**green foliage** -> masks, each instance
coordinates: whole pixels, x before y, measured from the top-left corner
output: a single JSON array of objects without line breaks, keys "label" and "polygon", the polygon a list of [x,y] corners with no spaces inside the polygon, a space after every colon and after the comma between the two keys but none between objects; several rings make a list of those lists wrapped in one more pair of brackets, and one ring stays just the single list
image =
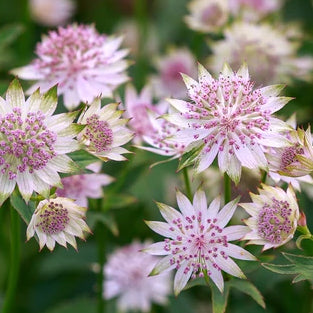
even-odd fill
[{"label": "green foliage", "polygon": [[281,253],[291,264],[280,265],[276,264],[263,263],[262,265],[267,269],[271,271],[276,273],[288,275],[292,274],[297,276],[293,279],[293,283],[295,283],[304,280],[308,280],[313,282],[313,257],[304,256],[287,253]]},{"label": "green foliage", "polygon": [[27,205],[21,196],[17,189],[15,189],[10,198],[11,205],[16,209],[19,214],[26,224],[29,224],[30,221],[34,211],[35,211],[36,206],[35,202],[31,201],[30,200],[28,204]]}]

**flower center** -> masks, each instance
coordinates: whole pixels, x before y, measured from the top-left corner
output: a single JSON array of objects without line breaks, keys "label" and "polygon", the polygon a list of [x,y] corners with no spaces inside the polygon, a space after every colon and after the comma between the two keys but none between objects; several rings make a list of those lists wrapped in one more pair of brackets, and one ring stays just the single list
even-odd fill
[{"label": "flower center", "polygon": [[221,8],[216,4],[213,4],[206,8],[205,8],[201,15],[201,22],[205,24],[210,26],[210,25],[214,26],[219,24],[219,22],[223,16],[223,13]]},{"label": "flower center", "polygon": [[63,206],[64,205],[50,201],[49,204],[45,205],[42,210],[43,211],[39,214],[40,220],[40,222],[35,226],[37,227],[43,232],[48,235],[57,234],[63,231],[69,222],[68,211],[65,207],[64,209]]},{"label": "flower center", "polygon": [[94,113],[91,117],[87,118],[87,123],[85,135],[89,141],[90,143],[90,148],[95,150],[95,152],[100,153],[108,150],[110,145],[113,143],[113,132],[106,121],[103,121],[99,120],[99,116],[95,114]]},{"label": "flower center", "polygon": [[47,129],[44,123],[45,117],[41,111],[27,113],[26,119],[22,119],[22,114],[20,108],[14,108],[12,112],[0,117],[0,163],[1,173],[3,174],[7,173],[10,179],[12,180],[16,178],[18,172],[21,173],[27,171],[32,174],[35,170],[43,169],[47,164],[56,154],[54,150],[54,144],[56,141],[57,137],[56,133]]},{"label": "flower center", "polygon": [[203,271],[207,271],[208,275],[212,275],[208,267],[207,269],[207,263],[210,262],[215,269],[220,270],[217,259],[220,257],[227,259],[228,257],[223,248],[228,246],[227,236],[222,235],[222,229],[216,224],[217,220],[215,219],[207,219],[206,221],[202,221],[201,213],[199,212],[197,217],[194,215],[185,217],[186,221],[182,222],[179,218],[172,221],[172,225],[169,230],[179,234],[175,239],[165,239],[164,244],[164,251],[170,251],[173,257],[169,260],[171,265],[175,265],[176,269],[180,268],[183,263],[187,263],[185,273],[186,275],[191,268],[193,272],[192,277],[203,276]]},{"label": "flower center", "polygon": [[291,219],[292,209],[287,201],[280,201],[274,198],[272,200],[273,202],[271,206],[267,204],[263,206],[258,216],[258,233],[263,239],[268,241],[273,244],[279,244],[283,242],[290,234],[293,230]]},{"label": "flower center", "polygon": [[290,165],[294,162],[296,161],[296,156],[299,154],[303,154],[304,152],[302,148],[295,146],[291,147],[289,147],[284,150],[281,157],[281,169],[284,170]]}]

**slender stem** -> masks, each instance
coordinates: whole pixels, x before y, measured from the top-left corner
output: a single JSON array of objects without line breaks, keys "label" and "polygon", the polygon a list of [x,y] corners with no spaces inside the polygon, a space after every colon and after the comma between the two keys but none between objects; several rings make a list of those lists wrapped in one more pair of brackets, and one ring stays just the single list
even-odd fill
[{"label": "slender stem", "polygon": [[226,205],[229,201],[230,203],[231,197],[231,181],[228,175],[226,174],[228,173],[224,173],[224,201]]},{"label": "slender stem", "polygon": [[264,185],[266,182],[267,176],[267,172],[265,171],[263,171],[261,181]]},{"label": "slender stem", "polygon": [[184,180],[185,184],[186,194],[190,201],[192,198],[192,194],[190,182],[187,168],[185,168],[187,167],[183,168],[183,172]]},{"label": "slender stem", "polygon": [[105,228],[102,222],[98,222],[96,229],[96,233],[95,231],[96,236],[98,255],[99,270],[97,278],[97,292],[98,290],[97,297],[98,300],[97,305],[97,313],[104,313],[105,311],[105,301],[103,295],[103,293],[104,269],[103,271],[105,260]]},{"label": "slender stem", "polygon": [[8,313],[12,312],[12,307],[15,301],[15,296],[17,285],[19,272],[20,252],[20,219],[18,214],[16,210],[12,207],[10,208],[11,212],[10,243],[10,262],[8,278],[8,283],[2,310],[2,313]]}]

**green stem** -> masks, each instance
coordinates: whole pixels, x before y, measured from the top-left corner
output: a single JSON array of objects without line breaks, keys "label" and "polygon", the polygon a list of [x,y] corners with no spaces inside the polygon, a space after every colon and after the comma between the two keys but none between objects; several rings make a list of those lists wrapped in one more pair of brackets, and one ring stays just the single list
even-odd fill
[{"label": "green stem", "polygon": [[17,287],[18,278],[19,272],[20,250],[20,219],[18,214],[16,210],[12,207],[10,208],[11,214],[10,241],[10,262],[8,278],[8,283],[2,310],[2,313],[8,313],[12,312],[12,307],[15,301],[15,295]]},{"label": "green stem", "polygon": [[192,201],[192,194],[190,182],[188,173],[188,169],[186,167],[181,171],[183,171],[183,175],[185,184],[186,194],[190,201],[191,199]]},{"label": "green stem", "polygon": [[264,184],[266,183],[267,176],[267,172],[265,171],[263,171],[262,174],[261,182]]},{"label": "green stem", "polygon": [[224,203],[226,204],[231,201],[231,182],[230,177],[226,174],[228,173],[224,173]]},{"label": "green stem", "polygon": [[95,233],[96,235],[97,246],[98,254],[98,258],[99,270],[97,278],[97,292],[98,290],[97,297],[98,300],[97,305],[97,313],[101,313],[105,312],[105,301],[103,295],[103,293],[104,269],[103,271],[105,260],[105,228],[102,222],[98,222]]}]

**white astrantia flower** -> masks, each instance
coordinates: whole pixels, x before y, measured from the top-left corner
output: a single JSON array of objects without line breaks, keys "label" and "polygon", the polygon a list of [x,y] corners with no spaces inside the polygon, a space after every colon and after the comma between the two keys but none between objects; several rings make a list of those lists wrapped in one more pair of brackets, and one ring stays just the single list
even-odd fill
[{"label": "white astrantia flower", "polygon": [[165,304],[171,288],[171,281],[169,273],[157,276],[149,276],[149,274],[158,260],[157,257],[141,252],[147,245],[138,242],[134,242],[126,246],[119,248],[110,255],[107,262],[104,267],[105,276],[104,287],[104,296],[107,300],[117,296],[117,305],[120,312],[126,312],[131,310],[145,312],[149,312],[151,308],[152,303],[157,303],[161,305]]},{"label": "white astrantia flower", "polygon": [[49,26],[56,26],[63,25],[70,19],[74,12],[76,6],[74,0],[29,0],[29,8],[30,14],[33,20],[42,25]]},{"label": "white astrantia flower", "polygon": [[38,89],[25,101],[24,93],[18,81],[14,79],[8,89],[6,95],[6,99],[0,98],[0,169],[1,173],[0,180],[0,205],[10,196],[16,185],[25,201],[27,202],[34,191],[48,198],[51,186],[61,186],[61,180],[57,172],[68,173],[78,170],[74,163],[66,154],[76,150],[80,147],[76,140],[73,139],[81,129],[81,127],[72,123],[77,114],[76,112],[53,115],[57,105],[57,96],[56,87],[41,95]]},{"label": "white astrantia flower", "polygon": [[82,132],[77,137],[80,142],[85,145],[85,149],[90,153],[99,158],[105,161],[109,160],[122,161],[127,159],[121,154],[130,153],[130,152],[121,146],[132,140],[133,134],[126,126],[128,119],[121,118],[123,111],[118,109],[117,111],[118,103],[107,104],[101,108],[101,100],[97,98],[82,112],[78,120],[78,123],[85,126]]},{"label": "white astrantia flower", "polygon": [[85,221],[85,213],[87,209],[78,205],[71,199],[60,197],[53,199],[46,199],[40,202],[39,203],[32,217],[27,229],[27,241],[36,234],[39,240],[40,250],[46,245],[51,252],[54,248],[56,243],[66,247],[68,243],[77,249],[77,246],[75,236],[85,240],[84,233],[87,232],[92,233]]},{"label": "white astrantia flower", "polygon": [[237,277],[245,278],[245,276],[232,258],[247,260],[255,260],[255,257],[242,248],[234,244],[230,243],[230,241],[241,239],[250,229],[246,226],[234,225],[226,227],[233,215],[237,207],[238,199],[234,200],[230,202],[220,209],[220,198],[214,199],[208,207],[205,194],[201,189],[195,193],[192,204],[187,197],[178,191],[177,194],[177,201],[180,212],[171,207],[161,203],[157,203],[161,213],[166,222],[148,221],[147,224],[152,230],[167,238],[164,241],[155,243],[143,251],[155,255],[164,255],[165,257],[158,262],[151,273],[151,275],[156,275],[162,272],[173,269],[177,269],[174,281],[174,291],[176,295],[185,287],[189,279],[198,276],[203,277],[206,273],[222,293],[224,286],[222,271]]},{"label": "white astrantia flower", "polygon": [[81,25],[74,24],[64,27],[60,27],[54,31],[50,31],[37,46],[36,51],[37,57],[31,64],[11,71],[15,75],[23,79],[37,81],[28,92],[30,92],[40,87],[43,92],[55,85],[58,85],[58,91],[59,95],[63,95],[64,104],[67,109],[71,110],[75,108],[82,102],[90,103],[97,97],[112,97],[113,90],[128,80],[125,70],[128,66],[128,62],[124,58],[128,53],[127,49],[118,50],[122,41],[122,37],[109,37],[98,33],[93,25]]},{"label": "white astrantia flower", "polygon": [[181,157],[185,151],[186,147],[184,143],[176,142],[173,139],[169,140],[167,139],[175,134],[179,131],[179,127],[171,123],[164,119],[158,114],[152,111],[148,111],[148,116],[153,129],[150,133],[143,136],[143,141],[151,146],[137,146],[138,148],[155,153],[161,155],[166,156],[170,156],[174,159]]},{"label": "white astrantia flower", "polygon": [[185,17],[185,21],[190,28],[194,30],[207,33],[219,31],[223,26],[227,23],[229,15],[229,9],[228,0],[193,0],[188,3],[188,7],[190,14]]},{"label": "white astrantia flower", "polygon": [[[313,150],[310,138],[311,138],[310,129],[305,132],[301,129],[295,132],[296,124],[296,118],[294,114],[286,121],[293,129],[285,134],[286,138],[290,141],[291,146],[283,148],[269,148],[266,154],[269,165],[269,170],[268,175],[276,184],[282,181],[292,185],[295,190],[301,191],[300,183],[313,184],[313,178],[309,175],[313,170],[313,161],[310,166],[310,160],[313,160]],[[303,157],[306,162],[303,165],[300,161]]]},{"label": "white astrantia flower", "polygon": [[220,170],[227,173],[236,184],[240,181],[242,166],[252,169],[259,168],[267,168],[268,163],[263,150],[264,146],[277,147],[282,147],[290,145],[288,141],[280,132],[289,130],[291,126],[271,115],[281,109],[291,98],[277,96],[282,89],[282,85],[274,85],[254,90],[254,83],[250,79],[247,67],[244,65],[235,73],[225,64],[222,71],[216,80],[199,63],[199,83],[186,75],[183,76],[191,101],[187,101],[172,99],[167,100],[177,112],[171,113],[164,117],[170,122],[176,125],[181,129],[171,138],[176,142],[185,143],[186,151],[192,147],[198,151],[193,156],[197,173],[201,172],[209,167],[217,156]]},{"label": "white astrantia flower", "polygon": [[[249,71],[257,86],[265,86],[277,82],[288,83],[292,77],[306,80],[312,77],[311,73],[313,69],[313,58],[309,56],[297,57],[297,51],[300,44],[299,38],[289,38],[286,29],[282,30],[269,24],[259,24],[244,22],[236,22],[226,29],[224,33],[225,38],[215,42],[210,42],[210,48],[214,52],[209,59],[208,66],[215,74],[219,73],[222,66],[226,61],[233,69],[237,70],[244,61],[249,65]],[[291,32],[294,30],[290,29],[287,31]]]},{"label": "white astrantia flower", "polygon": [[253,202],[249,203],[240,203],[239,205],[244,208],[251,217],[250,217],[244,221],[251,230],[242,238],[245,240],[249,240],[248,244],[264,245],[263,251],[265,250],[283,245],[292,239],[297,227],[297,222],[299,218],[299,210],[295,194],[292,187],[290,185],[286,192],[279,187],[268,186],[263,184],[261,189],[259,189],[259,195],[249,193]]}]

